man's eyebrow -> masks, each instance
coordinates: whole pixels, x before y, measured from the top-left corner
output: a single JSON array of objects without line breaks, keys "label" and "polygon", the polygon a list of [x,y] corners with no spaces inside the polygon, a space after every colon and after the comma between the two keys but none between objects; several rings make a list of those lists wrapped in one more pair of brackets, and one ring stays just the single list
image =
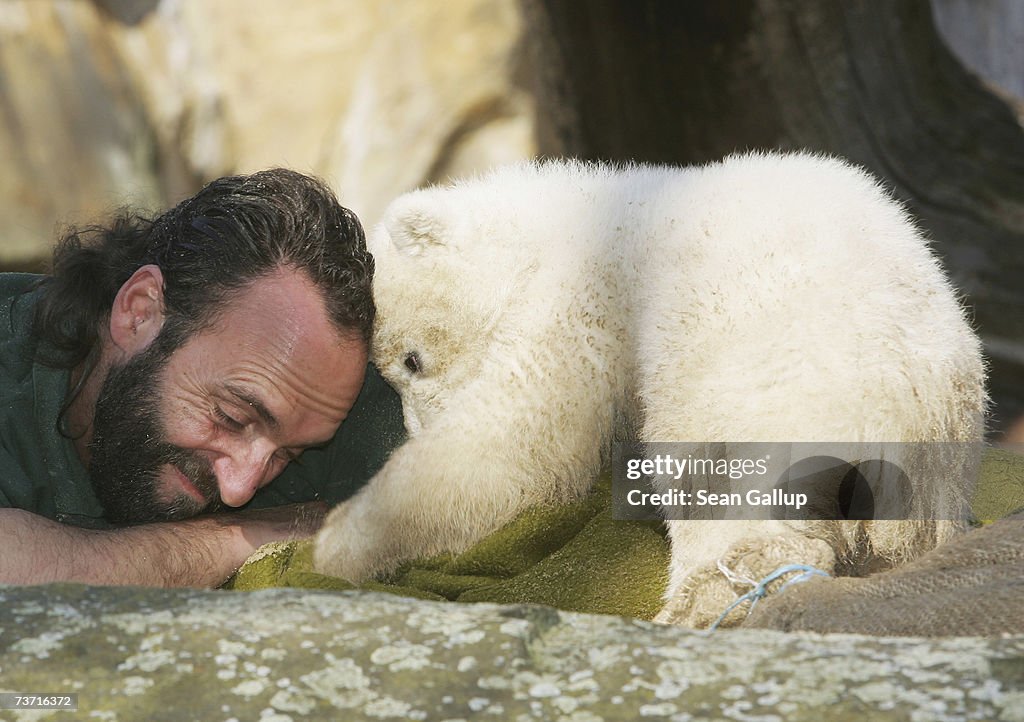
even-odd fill
[{"label": "man's eyebrow", "polygon": [[225,384],[224,388],[238,399],[252,408],[257,414],[271,429],[277,431],[280,427],[280,423],[261,400],[250,392],[243,388],[232,384]]}]

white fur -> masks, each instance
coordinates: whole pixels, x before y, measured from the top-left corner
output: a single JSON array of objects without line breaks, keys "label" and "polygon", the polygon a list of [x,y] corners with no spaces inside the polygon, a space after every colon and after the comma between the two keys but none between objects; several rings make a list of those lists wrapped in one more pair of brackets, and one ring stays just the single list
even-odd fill
[{"label": "white fur", "polygon": [[[585,491],[608,456],[612,435],[634,435],[646,441],[841,441],[980,440],[985,399],[979,345],[941,268],[905,212],[869,175],[839,160],[809,155],[750,154],[695,168],[592,165],[569,161],[504,167],[478,179],[410,193],[395,200],[369,242],[377,264],[374,290],[378,311],[372,358],[401,396],[411,437],[359,495],[333,511],[316,542],[317,568],[355,580],[390,570],[402,559],[464,549],[533,503],[574,498]],[[827,540],[842,559],[859,553],[891,564],[931,547],[956,525],[897,522],[856,525],[716,521],[670,523],[673,557],[669,599],[685,592],[689,576],[742,542],[798,533]],[[963,501],[957,479],[944,479],[951,508]],[[415,350],[424,369],[412,374],[403,362]]]}]

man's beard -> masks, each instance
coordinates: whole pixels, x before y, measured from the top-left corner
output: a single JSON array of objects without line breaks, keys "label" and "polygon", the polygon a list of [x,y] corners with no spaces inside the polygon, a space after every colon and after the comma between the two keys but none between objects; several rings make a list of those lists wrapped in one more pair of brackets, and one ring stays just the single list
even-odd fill
[{"label": "man's beard", "polygon": [[[158,338],[146,349],[122,364],[111,368],[102,386],[96,406],[93,424],[93,437],[88,446],[91,453],[89,472],[92,485],[109,521],[120,524],[178,520],[222,507],[217,482],[209,461],[197,453],[168,444],[159,411],[160,405],[159,381],[170,357],[170,352],[161,348],[163,339]],[[176,468],[201,492],[206,504],[181,491],[171,500],[161,498],[160,487],[166,482],[167,464]]]}]

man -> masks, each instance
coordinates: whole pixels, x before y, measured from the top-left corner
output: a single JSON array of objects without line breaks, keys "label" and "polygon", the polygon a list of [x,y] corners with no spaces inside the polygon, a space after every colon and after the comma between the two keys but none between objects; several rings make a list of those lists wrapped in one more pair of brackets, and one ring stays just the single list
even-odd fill
[{"label": "man", "polygon": [[263,543],[307,535],[316,531],[328,503],[346,497],[371,475],[401,438],[401,411],[397,397],[366,364],[374,311],[371,292],[373,265],[358,221],[319,180],[279,169],[219,180],[153,221],[125,213],[109,227],[72,231],[58,244],[51,275],[0,274],[0,550],[0,583],[79,582],[176,586],[220,584]]}]

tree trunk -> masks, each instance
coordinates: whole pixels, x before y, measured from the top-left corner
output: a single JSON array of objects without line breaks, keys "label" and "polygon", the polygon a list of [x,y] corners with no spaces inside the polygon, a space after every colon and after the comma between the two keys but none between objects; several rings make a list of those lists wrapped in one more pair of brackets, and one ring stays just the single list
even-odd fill
[{"label": "tree trunk", "polygon": [[927,0],[734,0],[728,3],[670,0],[525,0],[532,33],[542,152],[587,158],[685,164],[715,160],[732,152],[758,148],[805,148],[844,156],[886,179],[924,226],[969,304],[991,360],[990,390],[996,402],[995,429],[1024,412],[1024,152],[1024,131],[1009,106],[962,68],[937,35]]}]

